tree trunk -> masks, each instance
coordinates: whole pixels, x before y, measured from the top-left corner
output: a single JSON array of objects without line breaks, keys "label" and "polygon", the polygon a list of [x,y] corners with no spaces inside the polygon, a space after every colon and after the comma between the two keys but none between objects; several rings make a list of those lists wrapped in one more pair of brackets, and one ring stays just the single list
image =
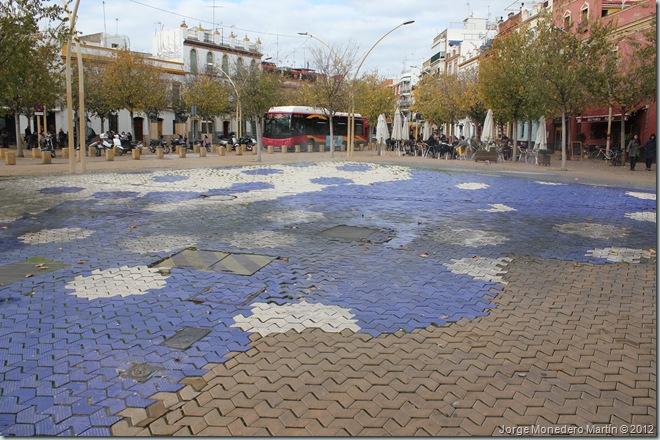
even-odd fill
[{"label": "tree trunk", "polygon": [[625,164],[625,153],[626,148],[625,141],[625,110],[623,107],[621,110],[620,135],[620,139],[621,151],[624,152],[622,155],[623,157],[622,163]]},{"label": "tree trunk", "polygon": [[261,126],[262,122],[262,118],[258,117],[256,119],[255,134],[257,145],[256,144],[257,152],[257,162],[261,162],[262,160],[262,134],[261,136],[262,130]]},{"label": "tree trunk", "polygon": [[[134,139],[136,137],[135,134],[134,118],[134,114],[133,110],[131,110],[129,111],[130,115],[130,121],[131,133]],[[118,129],[119,131],[119,128]]]},{"label": "tree trunk", "polygon": [[517,141],[518,135],[517,124],[517,120],[514,119],[511,124],[512,130],[512,139],[513,143],[512,148],[512,162],[518,161],[517,160]]},{"label": "tree trunk", "polygon": [[562,155],[561,164],[561,171],[567,171],[566,164],[567,157],[566,134],[566,115],[565,111],[562,111],[562,123],[561,146]]},{"label": "tree trunk", "polygon": [[17,153],[17,157],[23,157],[23,151],[21,134],[20,129],[20,116],[17,110],[14,114],[15,122],[16,144]]},{"label": "tree trunk", "polygon": [[330,149],[331,157],[334,158],[334,132],[333,121],[333,117],[332,114],[329,118],[330,138]]},{"label": "tree trunk", "polygon": [[102,134],[105,130],[104,131],[104,126],[105,118],[104,117],[100,117],[101,125],[101,132]]},{"label": "tree trunk", "polygon": [[532,125],[533,123],[531,119],[529,119],[528,122],[527,142],[527,147],[528,151],[531,151],[532,139]]},{"label": "tree trunk", "polygon": [[606,148],[606,152],[609,153],[611,145],[611,138],[612,118],[612,106],[609,106],[608,111],[608,120],[607,131]]}]

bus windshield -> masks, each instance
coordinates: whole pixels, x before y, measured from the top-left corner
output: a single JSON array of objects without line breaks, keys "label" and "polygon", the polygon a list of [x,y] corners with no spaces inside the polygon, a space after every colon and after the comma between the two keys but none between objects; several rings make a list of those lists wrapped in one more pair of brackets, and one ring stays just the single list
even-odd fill
[{"label": "bus windshield", "polygon": [[288,138],[292,136],[291,125],[291,114],[267,114],[265,119],[263,136],[270,138],[277,139]]}]

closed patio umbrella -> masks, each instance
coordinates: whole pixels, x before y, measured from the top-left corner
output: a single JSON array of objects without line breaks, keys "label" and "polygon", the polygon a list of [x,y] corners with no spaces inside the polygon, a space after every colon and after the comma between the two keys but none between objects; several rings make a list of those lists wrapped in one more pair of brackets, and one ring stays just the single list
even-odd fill
[{"label": "closed patio umbrella", "polygon": [[493,114],[492,110],[489,109],[485,119],[481,136],[481,142],[485,144],[489,143],[494,139],[492,134],[494,125]]},{"label": "closed patio umbrella", "polygon": [[410,139],[410,135],[409,122],[407,116],[404,116],[403,120],[402,129],[402,140],[406,141]]},{"label": "closed patio umbrella", "polygon": [[391,139],[397,141],[402,140],[402,117],[401,112],[397,109],[394,115],[392,126]]},{"label": "closed patio umbrella", "polygon": [[376,140],[378,144],[378,152],[380,156],[382,153],[382,145],[386,143],[390,136],[385,116],[384,114],[380,114],[378,118],[376,129]]},{"label": "closed patio umbrella", "polygon": [[547,150],[547,138],[546,123],[545,118],[543,115],[539,120],[539,125],[537,130],[537,134],[535,142],[534,149],[539,150]]},{"label": "closed patio umbrella", "polygon": [[426,141],[431,135],[431,126],[429,122],[427,121],[425,121],[423,128],[423,140]]}]

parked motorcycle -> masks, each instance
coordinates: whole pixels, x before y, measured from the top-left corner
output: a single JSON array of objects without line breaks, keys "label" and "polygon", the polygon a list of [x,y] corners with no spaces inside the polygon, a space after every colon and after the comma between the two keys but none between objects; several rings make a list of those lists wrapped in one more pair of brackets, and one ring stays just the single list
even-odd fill
[{"label": "parked motorcycle", "polygon": [[149,145],[149,149],[151,153],[155,153],[157,148],[162,148],[165,154],[170,154],[171,150],[170,146],[162,139],[151,139]]},{"label": "parked motorcycle", "polygon": [[52,158],[55,158],[56,155],[55,152],[54,144],[52,135],[49,133],[45,135],[41,142],[40,149],[43,152],[50,152]]},{"label": "parked motorcycle", "polygon": [[140,141],[132,141],[131,137],[126,135],[122,136],[116,135],[115,136],[114,146],[118,149],[120,155],[128,153],[135,149],[141,149],[143,145]]}]

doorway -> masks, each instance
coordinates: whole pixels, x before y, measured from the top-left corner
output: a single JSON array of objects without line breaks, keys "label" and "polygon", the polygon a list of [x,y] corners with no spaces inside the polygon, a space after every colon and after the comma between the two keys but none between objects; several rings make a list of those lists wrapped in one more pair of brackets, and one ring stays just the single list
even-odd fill
[{"label": "doorway", "polygon": [[134,117],[133,121],[134,129],[134,134],[135,140],[140,141],[144,140],[143,139],[143,128],[144,118],[140,117]]}]

